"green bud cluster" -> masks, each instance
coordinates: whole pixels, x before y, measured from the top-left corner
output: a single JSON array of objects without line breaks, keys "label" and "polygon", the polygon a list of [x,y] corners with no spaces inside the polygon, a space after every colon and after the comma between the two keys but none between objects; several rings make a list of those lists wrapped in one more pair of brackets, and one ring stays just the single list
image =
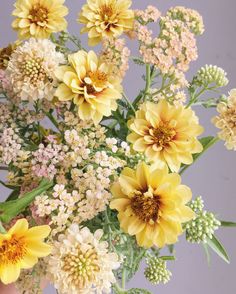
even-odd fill
[{"label": "green bud cluster", "polygon": [[151,256],[153,257],[146,258],[148,259],[146,261],[148,266],[145,270],[144,274],[146,278],[150,283],[154,284],[158,284],[162,283],[166,284],[169,281],[172,274],[171,273],[166,267],[166,261],[162,260],[161,258],[155,257]]},{"label": "green bud cluster", "polygon": [[191,202],[190,201],[189,207],[196,213],[196,217],[192,220],[189,222],[185,224],[186,236],[187,241],[191,242],[192,243],[202,243],[200,242],[206,243],[208,238],[211,239],[214,233],[219,227],[221,225],[220,221],[217,220],[213,213],[203,210],[204,206],[204,205],[203,201],[201,197],[197,197],[196,199]]},{"label": "green bud cluster", "polygon": [[223,87],[227,85],[229,81],[228,80],[226,76],[227,76],[227,73],[221,68],[217,66],[209,65],[205,65],[204,67],[200,68],[193,80],[193,84],[201,86],[203,85],[207,85],[214,84],[218,87]]},{"label": "green bud cluster", "polygon": [[189,203],[189,207],[197,214],[198,214],[203,211],[204,206],[204,202],[201,196],[198,196],[197,198],[193,200]]}]

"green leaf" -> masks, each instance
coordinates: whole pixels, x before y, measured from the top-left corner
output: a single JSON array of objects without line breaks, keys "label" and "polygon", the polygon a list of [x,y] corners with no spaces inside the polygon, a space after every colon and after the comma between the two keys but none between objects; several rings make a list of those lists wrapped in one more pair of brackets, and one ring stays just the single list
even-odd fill
[{"label": "green leaf", "polygon": [[126,293],[129,294],[151,294],[151,292],[145,289],[137,288],[133,288],[123,293],[126,294]]},{"label": "green leaf", "polygon": [[207,243],[216,254],[218,254],[218,256],[222,258],[226,263],[230,263],[230,261],[227,253],[223,246],[215,236],[213,234],[212,239],[208,238],[207,241]]},{"label": "green leaf", "polygon": [[171,261],[176,260],[175,256],[161,256],[160,259],[167,261]]},{"label": "green leaf", "polygon": [[52,187],[53,183],[48,181],[48,180],[43,179],[37,188],[25,194],[20,198],[15,200],[8,201],[0,203],[0,219],[3,223],[7,223],[10,221],[27,207],[35,198],[37,196]]},{"label": "green leaf", "polygon": [[236,222],[223,221],[219,221],[221,222],[221,226],[224,227],[236,227]]},{"label": "green leaf", "polygon": [[206,254],[208,264],[210,267],[210,263],[211,259],[208,245],[206,243],[202,243],[204,250]]}]

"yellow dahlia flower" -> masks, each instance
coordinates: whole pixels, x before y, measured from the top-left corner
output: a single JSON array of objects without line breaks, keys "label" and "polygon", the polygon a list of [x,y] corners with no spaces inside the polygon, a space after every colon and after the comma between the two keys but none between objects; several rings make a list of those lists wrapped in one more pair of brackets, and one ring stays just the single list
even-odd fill
[{"label": "yellow dahlia flower", "polygon": [[84,5],[78,19],[79,22],[85,25],[80,32],[83,33],[88,32],[89,41],[89,45],[93,46],[97,44],[104,38],[117,38],[125,31],[131,30],[133,28],[134,16],[134,12],[128,8],[132,5],[131,0],[87,0],[87,4]]},{"label": "yellow dahlia flower", "polygon": [[178,106],[171,105],[165,100],[160,100],[158,104],[150,102],[144,103],[136,113],[135,118],[129,121],[129,127],[131,131],[127,138],[132,144],[134,150],[140,152],[145,153],[146,157],[152,162],[166,162],[172,171],[176,172],[180,169],[181,163],[187,164],[191,164],[193,160],[192,154],[202,152],[202,144],[197,140],[197,136],[203,132],[203,128],[199,125],[198,120],[195,114],[190,108],[186,108],[182,105]]},{"label": "yellow dahlia flower", "polygon": [[9,284],[16,281],[20,274],[20,269],[28,269],[33,267],[38,261],[38,257],[44,257],[50,254],[51,246],[43,243],[43,239],[49,235],[50,231],[50,227],[48,225],[35,227],[28,229],[28,223],[26,219],[19,219],[15,224],[6,234],[0,234],[0,280],[5,284]]},{"label": "yellow dahlia flower", "polygon": [[84,51],[79,51],[76,53],[68,56],[69,66],[60,66],[56,72],[57,78],[62,82],[56,91],[55,96],[61,101],[67,101],[72,100],[78,107],[78,111],[79,117],[83,120],[87,120],[92,119],[95,124],[99,123],[103,116],[110,116],[112,111],[116,110],[117,106],[116,100],[121,98],[122,88],[120,84],[120,79],[115,77],[109,73],[109,66],[106,64],[101,62],[93,51],[86,52]]},{"label": "yellow dahlia flower", "polygon": [[148,166],[144,163],[140,163],[135,171],[129,168],[125,168],[118,180],[112,187],[113,198],[109,207],[118,211],[118,218],[122,229],[127,233],[131,235],[135,235],[139,246],[148,247],[155,245],[161,248],[167,244],[173,244],[177,242],[179,236],[182,232],[182,228],[181,223],[189,221],[194,217],[194,212],[185,204],[190,201],[192,196],[191,191],[187,186],[181,184],[181,177],[176,173],[169,174],[166,164],[162,169],[157,169]]},{"label": "yellow dahlia flower", "polygon": [[32,37],[37,38],[48,38],[53,32],[57,32],[65,30],[67,26],[67,23],[64,17],[68,14],[68,9],[63,4],[65,0],[17,0],[15,4],[15,9],[12,14],[16,17],[12,24],[13,29],[17,31],[20,39],[24,39]]}]

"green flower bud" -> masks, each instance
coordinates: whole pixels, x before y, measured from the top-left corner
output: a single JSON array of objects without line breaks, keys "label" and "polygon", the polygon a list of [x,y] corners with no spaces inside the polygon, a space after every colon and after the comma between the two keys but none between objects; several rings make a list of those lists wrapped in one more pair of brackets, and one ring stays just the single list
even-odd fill
[{"label": "green flower bud", "polygon": [[188,242],[195,243],[202,243],[200,242],[206,243],[207,241],[207,237],[211,239],[214,233],[219,227],[222,224],[215,218],[214,214],[206,211],[203,211],[199,213],[199,214],[196,218],[189,222],[185,224],[186,234],[186,238]]},{"label": "green flower bud", "polygon": [[228,84],[227,73],[221,68],[216,66],[210,65],[205,65],[205,66],[201,68],[193,79],[193,84],[200,86],[205,85],[214,84],[219,87],[223,87],[227,85]]},{"label": "green flower bud", "polygon": [[204,202],[201,196],[198,197],[190,202],[189,205],[190,208],[197,214],[198,214],[203,211],[204,206]]},{"label": "green flower bud", "polygon": [[172,274],[171,273],[166,267],[166,261],[162,260],[161,258],[155,257],[151,256],[153,257],[146,258],[148,259],[146,261],[148,266],[145,270],[144,274],[148,281],[153,284],[158,284],[162,283],[166,284],[169,281]]}]

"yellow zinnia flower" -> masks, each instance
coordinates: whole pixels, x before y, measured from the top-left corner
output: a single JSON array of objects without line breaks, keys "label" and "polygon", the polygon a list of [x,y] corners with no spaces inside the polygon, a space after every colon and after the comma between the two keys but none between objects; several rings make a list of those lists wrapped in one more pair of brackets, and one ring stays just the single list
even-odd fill
[{"label": "yellow zinnia flower", "polygon": [[17,31],[20,39],[24,39],[32,37],[37,38],[48,38],[53,32],[57,32],[65,30],[67,26],[67,23],[64,17],[68,14],[68,9],[63,4],[65,0],[17,0],[15,4],[15,9],[12,14],[16,17],[12,24],[13,29]]},{"label": "yellow zinnia flower", "polygon": [[134,18],[134,12],[128,8],[133,4],[130,0],[87,0],[87,4],[84,5],[78,19],[79,22],[86,26],[80,32],[83,33],[88,32],[89,41],[89,45],[93,46],[97,44],[104,38],[117,38],[125,31],[131,30],[133,28]]},{"label": "yellow zinnia flower", "polygon": [[161,248],[167,244],[173,244],[177,242],[179,236],[182,232],[182,228],[181,223],[189,221],[194,217],[194,213],[186,204],[191,200],[192,194],[190,189],[186,186],[181,184],[181,177],[176,173],[169,174],[166,164],[162,169],[157,169],[148,166],[144,163],[140,163],[135,170],[126,167],[122,172],[118,180],[112,187],[113,198],[110,205],[111,208],[118,210],[118,218],[122,229],[127,233],[131,235],[135,235],[139,246],[148,247],[155,245]]},{"label": "yellow zinnia flower", "polygon": [[92,119],[95,124],[99,123],[103,116],[110,116],[112,111],[116,110],[117,106],[116,100],[121,98],[122,87],[121,87],[119,78],[115,77],[109,73],[109,66],[106,64],[101,62],[93,51],[86,52],[84,51],[79,51],[76,53],[68,56],[69,66],[60,66],[56,72],[57,78],[62,82],[56,91],[55,96],[61,101],[67,101],[72,100],[78,107],[78,111],[79,117],[83,120],[87,120]]},{"label": "yellow zinnia flower", "polygon": [[161,162],[167,163],[172,171],[176,172],[180,169],[181,163],[187,164],[191,164],[193,160],[192,154],[201,152],[203,148],[201,144],[197,139],[197,136],[203,132],[203,128],[198,124],[198,119],[192,110],[181,105],[177,107],[168,103],[167,101],[163,99],[157,104],[150,102],[144,103],[136,113],[135,118],[129,121],[129,127],[131,131],[127,138],[130,143],[131,141],[134,150],[140,152],[144,153],[150,162]]},{"label": "yellow zinnia flower", "polygon": [[34,227],[29,229],[28,227],[28,223],[26,219],[19,219],[15,224],[6,234],[0,234],[0,280],[5,284],[9,284],[15,282],[18,278],[20,274],[20,269],[28,269],[33,267],[38,261],[38,257],[44,257],[50,254],[51,246],[43,243],[43,239],[49,235],[50,231],[50,227],[47,225]]}]

